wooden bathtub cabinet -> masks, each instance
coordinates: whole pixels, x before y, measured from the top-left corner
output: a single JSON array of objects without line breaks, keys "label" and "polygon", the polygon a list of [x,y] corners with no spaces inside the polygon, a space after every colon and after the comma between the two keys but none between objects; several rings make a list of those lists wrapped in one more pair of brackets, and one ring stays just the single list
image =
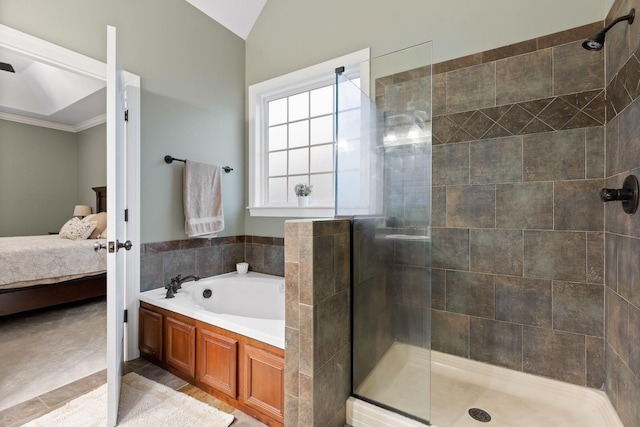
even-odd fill
[{"label": "wooden bathtub cabinet", "polygon": [[234,399],[237,399],[237,367],[238,341],[202,328],[199,332],[197,343],[197,351],[199,358],[197,377],[197,381],[210,387]]},{"label": "wooden bathtub cabinet", "polygon": [[249,406],[259,411],[270,414],[273,418],[284,421],[284,358],[272,354],[264,350],[245,344],[243,347],[242,368],[244,381],[242,400]]},{"label": "wooden bathtub cabinet", "polygon": [[217,398],[237,408],[272,427],[282,427],[284,423],[284,350],[220,328],[142,302],[140,303],[139,346],[142,357],[160,366]]},{"label": "wooden bathtub cabinet", "polygon": [[181,377],[192,382],[195,377],[195,369],[196,363],[195,356],[196,350],[195,346],[196,336],[196,326],[187,323],[167,315],[164,322],[165,328],[164,342],[165,362],[171,372],[179,372]]},{"label": "wooden bathtub cabinet", "polygon": [[139,311],[139,348],[142,357],[157,364],[163,364],[163,317],[160,313],[141,307]]},{"label": "wooden bathtub cabinet", "polygon": [[141,306],[139,312],[139,346],[141,357],[159,365],[178,376],[188,381],[193,381],[195,377],[195,324],[190,324],[180,320],[169,314],[163,313],[151,306],[147,307]]}]

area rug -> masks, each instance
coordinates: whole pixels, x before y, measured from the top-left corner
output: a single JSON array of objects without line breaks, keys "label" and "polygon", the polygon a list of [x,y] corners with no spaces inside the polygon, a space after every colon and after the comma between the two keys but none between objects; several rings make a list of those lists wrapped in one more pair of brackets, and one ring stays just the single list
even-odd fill
[{"label": "area rug", "polygon": [[[118,426],[137,427],[161,426],[174,427],[206,426],[211,427],[227,427],[233,422],[234,416],[221,411],[165,386],[145,378],[133,372],[123,377],[121,390],[118,421]],[[107,384],[73,400],[62,407],[24,425],[31,427],[102,427],[106,426],[106,406]]]}]

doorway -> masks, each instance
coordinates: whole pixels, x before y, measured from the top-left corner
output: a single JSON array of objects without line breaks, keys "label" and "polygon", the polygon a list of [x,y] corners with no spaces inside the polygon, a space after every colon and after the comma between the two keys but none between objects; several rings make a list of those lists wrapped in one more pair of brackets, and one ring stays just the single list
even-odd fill
[{"label": "doorway", "polygon": [[[106,64],[78,53],[0,24],[0,48],[9,50],[17,54],[63,70],[69,71],[85,78],[106,82]],[[139,76],[124,71],[125,84],[134,89],[127,101],[128,112],[129,116],[127,134],[128,145],[126,154],[128,162],[126,189],[126,204],[129,211],[128,228],[129,238],[135,242],[139,242],[140,226],[139,222],[140,190],[139,178],[140,156],[140,128],[139,124],[140,110],[139,94],[140,84]],[[125,360],[130,360],[138,357],[137,342],[137,333],[126,333],[127,330],[137,331],[137,296],[139,292],[139,253],[138,244],[127,255],[127,271],[125,297],[125,307],[128,311],[128,322],[125,326]]]}]

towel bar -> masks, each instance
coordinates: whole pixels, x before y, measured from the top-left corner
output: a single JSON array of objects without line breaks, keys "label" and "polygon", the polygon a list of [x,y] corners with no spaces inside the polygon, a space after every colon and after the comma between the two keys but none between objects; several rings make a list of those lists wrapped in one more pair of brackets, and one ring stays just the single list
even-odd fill
[{"label": "towel bar", "polygon": [[[165,163],[170,164],[174,161],[185,162],[186,162],[186,159],[179,159],[169,155],[166,155],[164,158]],[[222,169],[225,173],[229,173],[234,170],[234,169],[228,166],[223,166]]]}]

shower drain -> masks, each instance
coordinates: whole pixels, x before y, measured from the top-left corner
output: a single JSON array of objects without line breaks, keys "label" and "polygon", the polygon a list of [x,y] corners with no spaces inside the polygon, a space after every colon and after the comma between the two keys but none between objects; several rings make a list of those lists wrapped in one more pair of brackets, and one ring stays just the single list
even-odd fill
[{"label": "shower drain", "polygon": [[491,417],[489,413],[481,409],[477,408],[470,408],[468,412],[471,417],[476,420],[482,422],[489,422],[491,421]]}]

